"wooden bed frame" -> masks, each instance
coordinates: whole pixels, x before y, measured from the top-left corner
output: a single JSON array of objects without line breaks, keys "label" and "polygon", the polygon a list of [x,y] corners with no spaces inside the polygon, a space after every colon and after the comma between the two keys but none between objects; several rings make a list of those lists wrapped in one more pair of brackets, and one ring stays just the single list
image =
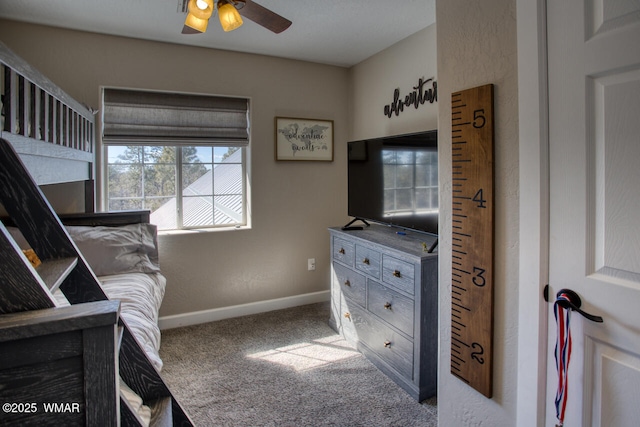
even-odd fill
[{"label": "wooden bed frame", "polygon": [[[162,397],[172,397],[171,420],[157,422],[151,425],[193,425],[187,415],[163,383],[159,374],[137,349],[131,349],[136,343],[130,338],[124,341],[119,301],[99,300],[62,307],[21,311],[0,315],[0,402],[10,405],[11,413],[2,415],[3,419],[19,424],[35,422],[45,424],[53,422],[57,425],[140,425],[139,420],[122,409],[128,404],[119,396],[119,386],[115,380],[118,376],[125,377],[124,373],[118,374],[119,366],[142,366],[142,372],[128,372],[129,381],[140,381],[147,398],[144,404],[151,404]],[[139,223],[148,223],[149,211],[75,214],[58,216],[63,225],[103,226],[115,226]],[[53,414],[43,412],[48,404],[65,405],[63,412]],[[5,262],[11,262],[6,250],[0,244],[0,269],[6,269]],[[6,300],[7,284],[0,281],[2,300]],[[8,218],[3,218],[2,223],[8,226],[20,225]],[[143,358],[131,364],[130,358]],[[5,308],[0,301],[0,313]]]},{"label": "wooden bed frame", "polygon": [[[0,424],[7,420],[18,423],[70,425],[141,425],[140,420],[120,393],[119,376],[152,408],[152,425],[189,426],[193,424],[120,317],[119,302],[108,300],[92,271],[77,251],[63,225],[118,225],[149,222],[149,212],[93,213],[95,121],[92,111],[78,103],[44,76],[0,43],[0,101],[1,107],[0,140],[0,203],[9,215],[0,223],[0,399],[10,410],[0,414]],[[57,215],[39,189],[38,185],[85,181],[86,214]],[[9,224],[17,226],[41,259],[58,277],[53,285],[48,285],[49,270],[32,268],[6,229]],[[62,414],[44,413],[44,403],[77,402]],[[50,294],[58,285],[72,305],[68,307],[56,307]]]}]

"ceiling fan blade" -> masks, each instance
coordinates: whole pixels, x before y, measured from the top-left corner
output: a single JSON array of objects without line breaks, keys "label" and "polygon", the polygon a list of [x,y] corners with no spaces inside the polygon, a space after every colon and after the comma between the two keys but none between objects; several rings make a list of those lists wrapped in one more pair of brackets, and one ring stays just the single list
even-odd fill
[{"label": "ceiling fan blade", "polygon": [[201,34],[202,32],[186,25],[184,25],[182,30],[182,34]]},{"label": "ceiling fan blade", "polygon": [[239,13],[243,16],[277,34],[278,34],[287,29],[292,23],[291,21],[260,5],[250,0],[240,0],[239,3],[245,3],[243,7],[238,8]]}]

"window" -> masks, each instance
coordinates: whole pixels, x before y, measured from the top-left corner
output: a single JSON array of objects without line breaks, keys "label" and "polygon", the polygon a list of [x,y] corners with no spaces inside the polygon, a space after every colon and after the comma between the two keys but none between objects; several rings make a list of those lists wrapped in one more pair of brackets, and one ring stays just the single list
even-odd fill
[{"label": "window", "polygon": [[109,211],[147,209],[151,211],[151,222],[163,230],[215,227],[231,227],[247,225],[245,152],[248,144],[248,99],[111,89],[103,89],[103,144],[105,148],[105,205]]},{"label": "window", "polygon": [[383,150],[384,178],[384,209],[385,215],[400,215],[404,213],[425,213],[438,212],[438,184],[437,151],[430,152],[407,150]]}]

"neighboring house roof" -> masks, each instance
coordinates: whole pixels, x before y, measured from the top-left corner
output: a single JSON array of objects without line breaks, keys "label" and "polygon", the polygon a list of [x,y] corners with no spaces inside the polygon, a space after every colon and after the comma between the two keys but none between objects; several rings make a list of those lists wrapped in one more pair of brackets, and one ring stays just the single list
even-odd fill
[{"label": "neighboring house roof", "polygon": [[[232,224],[242,222],[243,204],[243,176],[230,168],[220,166],[231,163],[242,164],[242,150],[239,149],[222,162],[217,164],[200,178],[183,190],[183,222],[185,227],[195,226],[207,224],[216,225]],[[174,197],[151,213],[151,222],[157,225],[159,229],[175,229],[177,219],[176,198]]]}]

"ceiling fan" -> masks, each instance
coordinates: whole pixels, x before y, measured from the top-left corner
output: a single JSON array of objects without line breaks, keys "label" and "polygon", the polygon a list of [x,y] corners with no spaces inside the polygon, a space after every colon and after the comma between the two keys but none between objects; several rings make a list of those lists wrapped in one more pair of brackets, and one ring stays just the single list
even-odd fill
[{"label": "ceiling fan", "polygon": [[287,29],[293,22],[260,5],[250,0],[188,0],[188,12],[182,32],[184,34],[197,34],[205,32],[210,18],[217,9],[221,25],[225,32],[231,31],[242,25],[242,16],[260,25],[277,34]]}]

